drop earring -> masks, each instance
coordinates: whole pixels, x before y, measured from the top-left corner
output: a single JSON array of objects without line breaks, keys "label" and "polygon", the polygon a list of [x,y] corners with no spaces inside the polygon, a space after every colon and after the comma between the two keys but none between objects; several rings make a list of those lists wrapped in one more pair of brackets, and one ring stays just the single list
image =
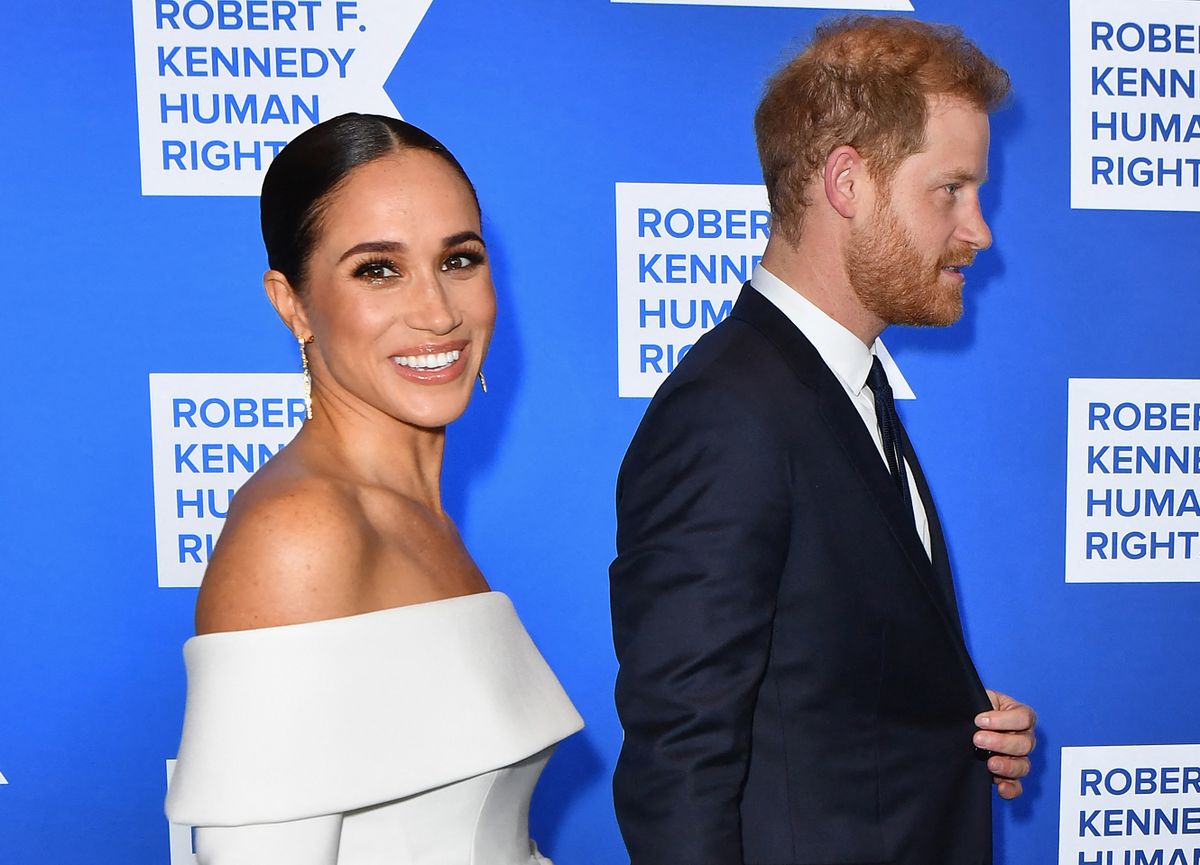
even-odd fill
[{"label": "drop earring", "polygon": [[478,379],[483,393],[486,394],[488,393],[487,381],[481,368],[478,373]]},{"label": "drop earring", "polygon": [[315,336],[310,335],[306,338],[297,335],[297,340],[301,354],[304,394],[306,410],[306,419],[311,420],[313,416],[311,394],[311,377],[309,363],[306,351],[306,344],[310,344],[315,340]]}]

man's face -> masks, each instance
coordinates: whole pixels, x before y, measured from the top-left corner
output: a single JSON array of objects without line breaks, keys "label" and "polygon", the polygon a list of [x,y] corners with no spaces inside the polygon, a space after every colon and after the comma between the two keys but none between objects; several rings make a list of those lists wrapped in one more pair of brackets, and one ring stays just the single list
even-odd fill
[{"label": "man's face", "polygon": [[946,326],[960,319],[962,312],[963,268],[971,264],[976,253],[991,245],[991,234],[979,208],[979,188],[986,178],[989,132],[988,115],[960,99],[940,96],[931,100],[923,150],[903,160],[888,183],[875,186],[874,205],[863,227],[855,227],[845,259],[848,281],[863,306],[886,324]]}]

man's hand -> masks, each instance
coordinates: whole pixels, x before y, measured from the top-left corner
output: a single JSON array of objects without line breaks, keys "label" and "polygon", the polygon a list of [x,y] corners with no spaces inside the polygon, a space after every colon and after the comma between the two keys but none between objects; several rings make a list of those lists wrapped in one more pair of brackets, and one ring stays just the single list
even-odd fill
[{"label": "man's hand", "polygon": [[1034,728],[1036,724],[1036,714],[1031,708],[1002,693],[988,689],[987,694],[994,708],[977,716],[974,723],[981,729],[973,735],[974,745],[993,753],[986,762],[1000,796],[1005,799],[1014,799],[1022,793],[1021,779],[1030,772],[1029,755],[1036,743]]}]

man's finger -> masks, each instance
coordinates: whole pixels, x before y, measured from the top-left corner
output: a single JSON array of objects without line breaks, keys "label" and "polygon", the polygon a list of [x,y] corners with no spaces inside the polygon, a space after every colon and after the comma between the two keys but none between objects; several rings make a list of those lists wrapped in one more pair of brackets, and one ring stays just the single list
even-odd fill
[{"label": "man's finger", "polygon": [[1002,798],[1008,800],[1014,799],[1021,795],[1024,790],[1020,781],[1005,779],[995,778],[994,783],[996,784],[998,795]]},{"label": "man's finger", "polygon": [[1007,755],[1015,757],[1026,757],[1033,749],[1036,741],[1032,732],[1005,733],[1001,732],[989,732],[981,730],[976,732],[973,737],[973,743],[978,748],[1003,755]]},{"label": "man's finger", "polygon": [[988,758],[987,765],[988,769],[997,780],[1016,780],[1027,776],[1031,768],[1030,760],[1023,758],[994,755]]},{"label": "man's finger", "polygon": [[979,714],[975,719],[976,725],[982,729],[1002,731],[1023,731],[1033,729],[1036,724],[1036,716],[1032,709],[1022,704],[1015,704],[1014,706],[1001,708]]}]

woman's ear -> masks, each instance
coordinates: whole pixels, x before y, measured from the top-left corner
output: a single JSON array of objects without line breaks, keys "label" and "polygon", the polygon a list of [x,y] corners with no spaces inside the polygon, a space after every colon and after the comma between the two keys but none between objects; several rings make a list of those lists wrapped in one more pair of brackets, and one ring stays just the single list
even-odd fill
[{"label": "woman's ear", "polygon": [[271,269],[264,274],[263,283],[265,291],[279,317],[297,338],[307,339],[312,333],[303,307],[294,288],[288,279],[281,271]]}]

